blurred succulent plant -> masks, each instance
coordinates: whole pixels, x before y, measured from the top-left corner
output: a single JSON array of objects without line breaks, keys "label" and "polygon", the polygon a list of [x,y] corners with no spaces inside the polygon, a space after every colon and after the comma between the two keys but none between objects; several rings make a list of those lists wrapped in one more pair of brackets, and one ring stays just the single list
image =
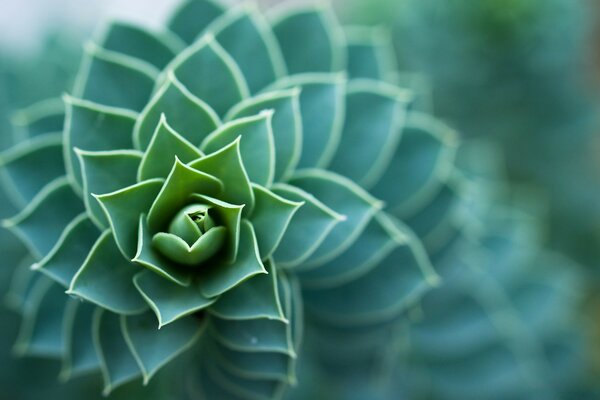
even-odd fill
[{"label": "blurred succulent plant", "polygon": [[[2,177],[6,192],[20,212],[3,224],[24,242],[29,252],[14,273],[8,299],[24,318],[16,348],[22,353],[63,359],[63,379],[100,369],[106,393],[142,375],[146,384],[163,366],[177,366],[175,373],[184,383],[168,390],[177,397],[277,399],[295,380],[296,357],[315,358],[300,349],[303,326],[321,332],[338,331],[341,342],[358,331],[391,330],[415,302],[438,281],[420,241],[401,221],[400,217],[428,224],[437,218],[435,208],[421,207],[433,199],[450,168],[456,142],[454,134],[426,116],[416,114],[405,120],[412,94],[390,82],[396,75],[383,37],[367,29],[354,29],[346,36],[328,7],[284,8],[266,18],[253,6],[230,8],[210,0],[187,0],[174,12],[163,32],[153,32],[121,22],[110,23],[95,43],[88,44],[73,92],[61,101],[46,101],[21,111],[17,119],[24,140],[2,154]],[[386,349],[395,343],[380,342],[369,379],[387,359]],[[307,379],[298,385],[298,393],[312,383]],[[366,367],[359,359],[353,367]]]}]

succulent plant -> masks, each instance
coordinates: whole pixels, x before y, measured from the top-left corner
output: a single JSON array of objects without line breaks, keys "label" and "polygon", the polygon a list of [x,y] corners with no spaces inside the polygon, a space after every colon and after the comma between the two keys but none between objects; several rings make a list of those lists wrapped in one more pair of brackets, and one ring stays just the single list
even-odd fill
[{"label": "succulent plant", "polygon": [[[142,375],[145,384],[163,367],[175,366],[176,397],[276,399],[295,383],[299,393],[312,382],[295,378],[296,359],[318,360],[319,347],[310,355],[300,346],[303,332],[338,332],[338,340],[349,342],[357,332],[392,332],[408,310],[438,279],[418,238],[399,217],[427,225],[438,217],[434,208],[422,208],[435,194],[448,173],[457,138],[428,116],[416,114],[406,117],[412,94],[394,84],[395,67],[386,54],[388,43],[368,28],[344,31],[328,6],[285,8],[263,16],[256,7],[246,5],[230,9],[212,0],[187,0],[173,13],[164,31],[154,32],[122,22],[111,22],[95,42],[88,43],[73,91],[60,101],[45,101],[22,111],[18,119],[24,139],[2,154],[2,177],[6,193],[20,212],[3,224],[21,239],[28,251],[14,273],[8,300],[24,317],[16,347],[21,353],[63,359],[63,379],[101,370],[105,394]],[[385,363],[392,341],[379,343],[369,378]],[[366,366],[360,358],[353,360],[355,370]]]}]

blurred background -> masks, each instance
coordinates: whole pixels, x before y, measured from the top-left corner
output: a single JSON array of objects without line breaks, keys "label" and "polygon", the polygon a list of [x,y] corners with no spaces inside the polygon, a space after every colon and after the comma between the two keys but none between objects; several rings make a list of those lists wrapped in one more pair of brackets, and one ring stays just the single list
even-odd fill
[{"label": "blurred background", "polygon": [[[482,165],[493,159],[501,179],[520,200],[519,206],[532,211],[536,216],[542,246],[570,260],[563,265],[582,282],[578,317],[586,320],[594,373],[599,373],[600,323],[600,83],[600,2],[592,0],[340,0],[333,2],[344,25],[374,25],[391,34],[397,63],[420,92],[424,107],[462,135],[466,155],[457,161]],[[0,17],[0,132],[7,132],[10,120],[17,110],[37,100],[59,95],[69,87],[76,71],[82,42],[92,34],[103,19],[117,17],[157,28],[177,0],[150,1],[146,0],[51,0],[27,0],[2,3]],[[7,148],[13,140],[4,134],[0,136],[0,148]],[[9,356],[10,346],[3,346],[0,363]],[[8,337],[15,333],[2,331]],[[469,148],[479,149],[469,153]]]}]

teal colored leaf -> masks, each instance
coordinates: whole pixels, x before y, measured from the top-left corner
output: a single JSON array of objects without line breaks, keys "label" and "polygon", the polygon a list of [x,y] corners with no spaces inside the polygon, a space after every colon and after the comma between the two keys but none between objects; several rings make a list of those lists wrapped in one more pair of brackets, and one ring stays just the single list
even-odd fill
[{"label": "teal colored leaf", "polygon": [[79,163],[73,149],[77,148],[88,151],[105,151],[121,149],[129,149],[133,148],[131,136],[137,114],[130,111],[107,107],[71,97],[65,97],[66,109],[66,122],[64,134],[64,154],[68,175],[73,184],[78,190],[82,189],[83,183]]},{"label": "teal colored leaf", "polygon": [[413,229],[420,238],[424,238],[436,231],[436,228],[445,220],[447,220],[457,206],[457,194],[454,187],[446,182],[436,191],[433,198],[426,202],[419,204],[418,208],[406,209],[399,208],[390,210],[391,213],[399,218],[403,218],[404,222]]},{"label": "teal colored leaf", "polygon": [[399,146],[392,159],[388,168],[370,192],[387,203],[389,208],[395,210],[417,207],[430,199],[453,170],[452,166],[457,145],[457,138],[455,132],[440,122],[426,115],[414,112],[410,112]]},{"label": "teal colored leaf", "polygon": [[261,261],[254,231],[251,224],[243,219],[240,226],[239,244],[237,258],[232,262],[217,262],[213,265],[207,265],[200,273],[200,286],[202,294],[207,297],[214,297],[222,294],[256,275],[267,273]]},{"label": "teal colored leaf", "polygon": [[94,371],[99,370],[100,366],[100,361],[94,347],[91,327],[93,324],[93,318],[96,308],[92,304],[70,299],[67,308],[67,319],[65,322],[65,335],[66,349],[63,359],[63,364],[60,375],[60,378],[65,381],[71,378]]},{"label": "teal colored leaf", "polygon": [[100,229],[104,229],[108,227],[109,223],[100,203],[96,200],[95,196],[110,193],[127,187],[136,183],[136,179],[137,171],[142,160],[142,153],[131,150],[118,150],[93,152],[74,149],[79,159],[83,180],[83,185],[84,203],[91,219]]},{"label": "teal colored leaf", "polygon": [[225,9],[223,5],[219,1],[213,0],[187,0],[182,2],[170,18],[168,24],[168,28],[186,42],[190,44],[195,41],[199,34],[214,20],[224,13]]},{"label": "teal colored leaf", "polygon": [[126,23],[118,21],[113,21],[107,27],[100,41],[100,46],[104,49],[120,53],[143,60],[161,70],[170,62],[181,49],[176,40],[165,33],[155,33],[145,29]]},{"label": "teal colored leaf", "polygon": [[273,30],[283,53],[289,74],[296,74],[308,72],[324,72],[339,71],[344,68],[345,63],[344,34],[332,11],[326,6],[308,6],[304,8],[295,8],[291,7],[284,14],[277,16],[273,22]]},{"label": "teal colored leaf", "polygon": [[[8,308],[19,313],[25,313],[29,306],[31,294],[33,288],[38,280],[49,280],[42,275],[31,270],[31,266],[34,262],[33,257],[25,250],[26,254],[21,256],[15,263],[7,290],[4,296],[5,303]],[[15,236],[5,231],[11,237]]]},{"label": "teal colored leaf", "polygon": [[179,264],[192,267],[201,267],[201,264],[215,255],[221,248],[227,235],[226,227],[219,226],[211,228],[201,236],[191,245],[177,235],[171,233],[159,232],[152,237],[152,245],[163,255]]},{"label": "teal colored leaf", "polygon": [[152,180],[144,181],[108,194],[95,196],[102,207],[108,220],[116,242],[119,249],[126,258],[131,259],[135,256],[138,245],[139,216],[148,212],[152,204],[155,200],[163,185],[164,180],[160,179],[154,179]]},{"label": "teal colored leaf", "polygon": [[207,28],[219,43],[232,57],[237,63],[246,80],[251,93],[256,93],[280,77],[285,74],[285,66],[282,55],[272,31],[267,22],[263,18],[256,6],[247,4],[223,15]]},{"label": "teal colored leaf", "polygon": [[204,326],[201,320],[191,317],[181,319],[159,330],[156,325],[156,319],[153,313],[149,312],[138,316],[121,317],[121,327],[124,337],[131,352],[135,358],[143,375],[144,384],[147,384],[157,371],[184,351],[190,348],[199,338]]},{"label": "teal colored leaf", "polygon": [[348,57],[347,72],[350,79],[358,79],[362,78],[386,81],[391,79],[397,70],[394,48],[391,42],[391,33],[381,28],[361,27],[357,27],[346,28],[346,37],[348,53]]},{"label": "teal colored leaf", "polygon": [[254,196],[249,179],[243,164],[240,151],[240,140],[236,139],[234,142],[216,152],[189,163],[190,167],[198,170],[215,177],[220,180],[224,186],[222,191],[218,198],[223,201],[237,205],[244,205],[244,215],[251,213],[254,207]]},{"label": "teal colored leaf", "polygon": [[119,53],[102,49],[91,43],[85,46],[85,54],[76,81],[73,94],[76,97],[104,105],[137,111],[141,111],[149,100],[159,71],[152,65],[139,59]]},{"label": "teal colored leaf", "polygon": [[162,231],[167,231],[168,224],[177,213],[185,206],[191,203],[191,195],[198,193],[213,196],[220,194],[223,189],[223,184],[219,181],[218,176],[216,178],[210,174],[199,170],[194,167],[184,164],[176,157],[173,161],[170,173],[153,203],[148,214],[148,227],[153,234]]},{"label": "teal colored leaf", "polygon": [[124,258],[116,245],[111,231],[107,230],[99,238],[90,252],[87,258],[73,279],[67,293],[82,298],[114,313],[128,315],[140,313],[148,307],[133,286],[133,277],[140,269]]},{"label": "teal colored leaf", "polygon": [[206,138],[201,145],[203,151],[209,153],[215,152],[233,142],[240,136],[240,142],[239,149],[243,164],[250,181],[265,185],[269,185],[272,183],[275,171],[275,148],[272,125],[273,117],[273,112],[269,110],[254,116],[236,119],[230,122],[225,124]]},{"label": "teal colored leaf", "polygon": [[115,314],[105,311],[101,308],[97,308],[94,314],[92,327],[94,346],[99,359],[104,383],[103,395],[107,396],[116,388],[140,376],[141,372],[134,358],[129,349],[121,331],[119,316]]},{"label": "teal colored leaf", "polygon": [[100,235],[99,231],[89,218],[86,213],[82,213],[67,225],[53,249],[41,260],[33,265],[32,268],[40,271],[61,285],[68,288],[72,279],[83,264],[94,244]]},{"label": "teal colored leaf", "polygon": [[321,170],[314,169],[300,171],[290,180],[290,184],[298,187],[312,194],[330,208],[345,216],[345,220],[336,225],[319,246],[315,252],[303,263],[303,268],[313,268],[332,260],[353,244],[376,212],[382,208],[382,203],[374,198],[357,185],[348,179],[333,173]]},{"label": "teal colored leaf", "polygon": [[397,148],[404,122],[409,99],[408,92],[381,82],[362,80],[349,84],[346,99],[346,107],[344,127],[338,147],[329,169],[351,179],[365,187],[372,185],[385,171]]},{"label": "teal colored leaf", "polygon": [[60,357],[65,349],[65,343],[63,335],[63,323],[67,298],[64,294],[64,289],[60,286],[47,279],[41,279],[36,282],[29,296],[30,303],[24,314],[18,338],[14,348],[17,354],[48,357]]},{"label": "teal colored leaf", "polygon": [[153,244],[153,235],[148,227],[146,215],[142,213],[138,220],[138,245],[136,254],[132,261],[137,264],[144,267],[170,281],[182,286],[189,286],[191,279],[191,273],[193,271],[188,268],[182,268],[174,262],[168,259],[158,252],[156,248]]},{"label": "teal colored leaf", "polygon": [[191,143],[184,138],[169,125],[164,114],[162,115],[139,167],[138,176],[139,181],[155,178],[166,178],[171,170],[174,161],[176,157],[184,163],[194,160],[202,156],[202,153]]},{"label": "teal colored leaf", "polygon": [[[65,174],[64,162],[62,158],[62,140],[61,135],[52,134],[38,137],[21,142],[8,150],[0,153],[0,170],[3,175],[2,179],[4,188],[12,201],[23,207],[32,200],[47,183]],[[41,164],[45,168],[38,168]]]},{"label": "teal colored leaf", "polygon": [[264,110],[273,110],[272,122],[275,156],[275,181],[281,180],[294,170],[299,160],[302,149],[302,123],[299,106],[299,100],[300,91],[294,88],[289,90],[277,91],[262,94],[244,101],[235,106],[227,115],[226,120],[255,115]]},{"label": "teal colored leaf", "polygon": [[320,245],[335,226],[344,220],[345,216],[338,214],[310,194],[298,188],[284,184],[275,184],[272,189],[274,193],[292,201],[304,203],[291,219],[273,255],[278,266],[288,268],[296,266],[308,258]]},{"label": "teal colored leaf", "polygon": [[163,113],[167,117],[171,127],[191,143],[197,146],[210,133],[220,125],[220,119],[214,110],[202,100],[192,94],[175,76],[172,71],[168,71],[164,84],[157,90],[152,99],[144,109],[137,120],[134,128],[133,139],[135,146],[140,149],[145,150],[150,142]]},{"label": "teal colored leaf", "polygon": [[60,177],[48,183],[30,203],[19,214],[8,220],[3,221],[3,226],[16,234],[36,257],[40,258],[47,254],[52,249],[59,239],[65,227],[79,214],[84,211],[83,205],[80,198],[74,193],[65,177]]},{"label": "teal colored leaf", "polygon": [[328,165],[335,152],[339,142],[344,121],[345,105],[345,93],[346,79],[343,74],[312,73],[286,77],[275,83],[274,87],[283,89],[296,87],[300,89],[299,105],[302,129],[302,151],[297,168],[324,167]]},{"label": "teal colored leaf", "polygon": [[134,279],[134,283],[136,287],[155,313],[158,320],[158,329],[184,317],[200,311],[210,306],[216,299],[214,298],[210,299],[202,295],[199,286],[198,281],[194,280],[189,286],[185,287],[166,280],[162,277],[150,271],[145,271],[136,275]]},{"label": "teal colored leaf", "polygon": [[209,312],[222,319],[244,320],[262,318],[285,320],[281,304],[278,287],[277,271],[272,262],[265,262],[264,265],[267,274],[260,274],[244,282],[219,296],[217,301],[209,310]]},{"label": "teal colored leaf", "polygon": [[259,185],[253,185],[253,189],[256,201],[254,210],[249,219],[253,225],[257,238],[260,256],[263,260],[269,257],[275,251],[286,231],[295,213],[303,206],[304,202],[291,201]]},{"label": "teal colored leaf", "polygon": [[216,42],[211,34],[208,34],[178,55],[168,68],[172,71],[177,78],[192,94],[207,101],[210,106],[220,115],[224,115],[232,106],[248,96],[249,92],[244,77],[236,63],[226,51]]},{"label": "teal colored leaf", "polygon": [[65,107],[60,98],[53,98],[37,102],[25,108],[19,110],[14,113],[11,120],[17,138],[16,142],[19,142],[27,138],[31,139],[45,134],[62,132],[64,123],[65,111]]}]

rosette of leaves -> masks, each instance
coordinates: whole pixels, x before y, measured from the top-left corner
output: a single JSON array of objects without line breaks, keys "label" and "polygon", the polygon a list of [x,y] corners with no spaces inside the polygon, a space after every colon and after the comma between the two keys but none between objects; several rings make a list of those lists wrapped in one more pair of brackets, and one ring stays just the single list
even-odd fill
[{"label": "rosette of leaves", "polygon": [[[107,392],[142,375],[146,384],[162,367],[182,362],[175,373],[186,382],[178,388],[177,397],[270,399],[279,397],[296,380],[295,369],[304,325],[313,322],[348,333],[394,322],[437,280],[419,240],[398,218],[401,205],[407,213],[430,195],[432,184],[443,174],[455,140],[420,127],[418,118],[403,132],[411,94],[388,81],[394,66],[379,54],[386,47],[372,34],[348,38],[327,6],[286,9],[263,15],[252,5],[231,9],[209,0],[189,0],[177,9],[162,32],[153,32],[126,23],[112,22],[94,43],[88,43],[74,90],[60,102],[43,102],[23,111],[20,120],[27,138],[2,154],[4,188],[21,212],[3,224],[19,237],[30,251],[15,272],[9,300],[24,317],[16,349],[22,353],[63,359],[63,379],[100,369]],[[428,151],[413,153],[416,146]]]}]

